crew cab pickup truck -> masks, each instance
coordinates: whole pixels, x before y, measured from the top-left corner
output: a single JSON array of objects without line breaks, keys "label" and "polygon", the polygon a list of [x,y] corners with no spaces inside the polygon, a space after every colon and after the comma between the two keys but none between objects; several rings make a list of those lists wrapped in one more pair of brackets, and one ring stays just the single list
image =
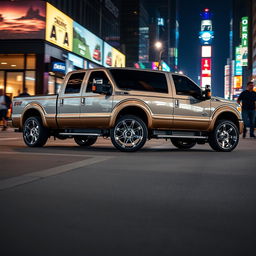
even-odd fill
[{"label": "crew cab pickup truck", "polygon": [[209,143],[213,150],[226,152],[231,151],[237,146],[243,125],[239,105],[234,102],[210,96],[210,89],[203,90],[187,77],[183,75],[160,71],[140,70],[125,68],[100,68],[96,69],[74,71],[67,74],[58,94],[54,95],[25,97],[14,98],[12,120],[13,126],[23,133],[24,142],[30,147],[42,147],[51,135],[60,139],[73,138],[78,145],[87,147],[93,145],[99,136],[110,137],[114,146],[121,151],[130,152],[140,150],[148,139],[169,139],[178,149],[190,149],[197,144]]}]

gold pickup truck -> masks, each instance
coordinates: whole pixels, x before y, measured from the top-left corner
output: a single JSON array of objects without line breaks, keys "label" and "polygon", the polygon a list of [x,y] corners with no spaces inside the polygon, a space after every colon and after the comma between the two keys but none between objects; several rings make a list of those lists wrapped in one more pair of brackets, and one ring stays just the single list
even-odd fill
[{"label": "gold pickup truck", "polygon": [[198,144],[209,143],[213,150],[226,152],[234,150],[237,145],[243,125],[239,105],[234,102],[210,96],[210,89],[203,90],[190,79],[183,75],[160,71],[140,70],[125,68],[100,68],[96,69],[74,71],[67,74],[58,94],[54,95],[26,97],[18,97],[14,99],[12,119],[13,126],[23,133],[24,142],[30,147],[39,147],[44,145],[50,136],[62,139],[73,138],[78,145],[87,147],[93,145],[99,136],[110,137],[114,146],[121,151],[130,152],[140,150],[148,139],[169,139],[178,149],[189,149]]}]

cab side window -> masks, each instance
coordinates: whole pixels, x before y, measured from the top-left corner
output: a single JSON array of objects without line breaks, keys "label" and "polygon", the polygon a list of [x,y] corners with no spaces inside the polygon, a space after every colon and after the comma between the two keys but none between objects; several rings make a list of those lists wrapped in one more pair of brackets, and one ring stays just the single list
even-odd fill
[{"label": "cab side window", "polygon": [[80,72],[78,73],[74,73],[70,76],[65,89],[65,94],[69,94],[80,93],[81,88],[82,84],[85,74],[85,72]]},{"label": "cab side window", "polygon": [[196,94],[200,95],[201,94],[201,90],[196,84],[186,77],[177,75],[172,75],[175,86],[177,96],[178,95],[186,95],[193,96]]},{"label": "cab side window", "polygon": [[86,91],[87,93],[92,92],[92,87],[94,79],[95,80],[102,80],[102,83],[105,84],[111,84],[105,72],[103,71],[93,71],[90,75],[87,86]]}]

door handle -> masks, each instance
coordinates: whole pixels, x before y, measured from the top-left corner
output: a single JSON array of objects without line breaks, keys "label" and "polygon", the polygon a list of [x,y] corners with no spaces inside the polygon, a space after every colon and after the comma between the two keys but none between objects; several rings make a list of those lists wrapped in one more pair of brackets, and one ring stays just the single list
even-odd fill
[{"label": "door handle", "polygon": [[64,99],[62,99],[64,98],[60,99],[60,105],[63,105],[64,103]]},{"label": "door handle", "polygon": [[178,108],[179,106],[179,100],[176,99],[175,102],[175,107]]},{"label": "door handle", "polygon": [[81,100],[81,104],[84,105],[85,105],[85,98],[82,98]]}]

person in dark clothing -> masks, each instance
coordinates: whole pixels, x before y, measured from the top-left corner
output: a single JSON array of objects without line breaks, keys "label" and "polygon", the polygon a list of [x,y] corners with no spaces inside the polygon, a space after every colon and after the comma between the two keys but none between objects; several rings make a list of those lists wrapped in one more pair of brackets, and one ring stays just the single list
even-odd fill
[{"label": "person in dark clothing", "polygon": [[7,114],[8,110],[10,107],[12,102],[11,101],[10,97],[4,94],[4,90],[2,89],[0,89],[0,120],[2,120],[3,124],[2,132],[3,130],[4,132],[7,128]]},{"label": "person in dark clothing", "polygon": [[241,93],[237,101],[237,102],[239,105],[242,101],[242,116],[244,124],[243,137],[244,138],[246,137],[247,129],[247,127],[250,127],[250,136],[251,138],[255,138],[254,131],[255,119],[256,99],[256,92],[252,90],[254,86],[253,82],[249,82],[248,81],[246,90]]},{"label": "person in dark clothing", "polygon": [[25,87],[23,92],[19,94],[19,97],[27,97],[31,95],[26,91],[28,91],[27,88],[26,89]]}]

